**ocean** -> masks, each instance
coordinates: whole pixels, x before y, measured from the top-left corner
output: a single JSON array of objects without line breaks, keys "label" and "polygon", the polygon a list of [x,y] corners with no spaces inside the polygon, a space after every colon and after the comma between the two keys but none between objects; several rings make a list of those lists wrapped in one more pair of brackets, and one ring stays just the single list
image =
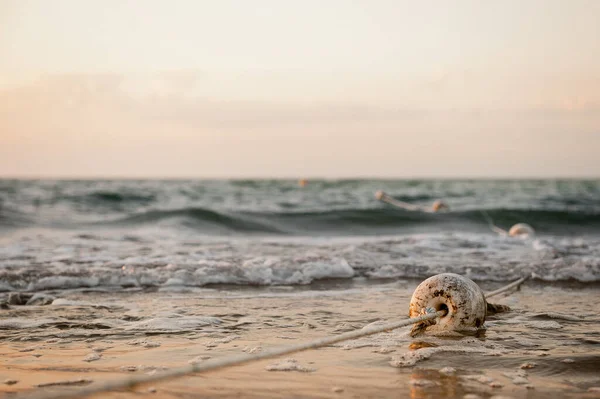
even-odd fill
[{"label": "ocean", "polygon": [[[0,185],[0,287],[3,291],[95,287],[117,289],[124,287],[206,286],[212,284],[265,285],[300,285],[323,279],[384,278],[424,278],[443,271],[464,274],[477,281],[505,281],[529,274],[542,281],[574,281],[592,284],[600,280],[600,181],[556,180],[489,181],[485,180],[446,181],[424,180],[399,181],[385,180],[316,180],[301,188],[297,181],[275,180],[180,181],[133,180],[51,181],[2,180]],[[373,193],[383,190],[399,200],[426,206],[441,198],[450,206],[450,212],[428,213],[402,210],[376,200]],[[519,222],[529,223],[536,230],[537,236],[528,240],[507,240],[493,233],[481,211],[485,211],[497,226],[507,229]]]},{"label": "ocean", "polygon": [[[599,318],[595,302],[600,296],[600,180],[391,180],[309,180],[303,188],[297,180],[0,180],[0,300],[6,309],[0,309],[0,342],[5,361],[0,367],[0,377],[26,379],[22,370],[32,371],[64,349],[83,356],[90,342],[121,348],[113,358],[107,348],[96,363],[119,375],[130,360],[136,366],[169,368],[187,361],[189,356],[214,356],[215,345],[227,354],[244,349],[229,337],[257,348],[364,327],[371,322],[406,317],[411,293],[419,282],[435,274],[450,272],[466,276],[488,291],[521,277],[529,278],[521,290],[502,300],[516,311],[489,319],[485,335],[465,338],[458,350],[445,348],[452,342],[432,337],[424,358],[407,358],[410,340],[392,334],[386,341],[375,337],[358,345],[326,350],[343,352],[349,363],[357,368],[357,357],[379,374],[418,363],[421,375],[397,374],[389,390],[355,391],[387,397],[398,389],[418,390],[416,397],[459,397],[471,393],[486,397],[497,391],[517,397],[548,397],[549,392],[576,396],[600,385]],[[123,360],[124,341],[159,336],[165,352],[160,356]],[[440,198],[450,207],[446,212],[436,213],[402,210],[374,198],[379,189],[400,201],[427,207]],[[490,220],[505,231],[518,222],[534,227],[536,235],[522,238],[498,235],[490,227]],[[43,356],[24,363],[19,351],[33,344]],[[252,396],[246,389],[256,376],[241,375],[244,384],[225,393]],[[45,367],[64,377],[74,375],[73,367],[58,363]],[[452,382],[437,372],[444,366],[456,368]],[[331,376],[324,371],[322,383],[327,395],[337,396],[327,384]],[[352,390],[352,372],[347,373],[345,393]],[[203,350],[180,351],[201,341]],[[436,350],[456,353],[454,363]],[[267,396],[262,386],[256,386],[256,397]],[[314,361],[327,368],[327,360],[317,356]],[[31,385],[11,385],[10,389],[31,389]],[[518,367],[525,362],[535,363],[531,370]],[[315,397],[310,389],[297,397]],[[98,368],[84,371],[97,378]],[[175,386],[170,387],[172,396],[179,397]],[[372,348],[388,348],[373,355]]]}]

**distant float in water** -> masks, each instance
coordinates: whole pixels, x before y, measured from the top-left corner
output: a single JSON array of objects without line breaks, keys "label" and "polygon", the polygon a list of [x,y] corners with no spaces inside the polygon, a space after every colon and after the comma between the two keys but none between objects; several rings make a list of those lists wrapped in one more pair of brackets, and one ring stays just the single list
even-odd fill
[{"label": "distant float in water", "polygon": [[529,224],[523,223],[518,223],[512,226],[508,231],[498,227],[487,213],[487,212],[481,209],[481,213],[487,221],[492,231],[493,231],[502,236],[506,236],[522,238],[526,239],[527,238],[535,236],[535,230]]},{"label": "distant float in water", "polygon": [[511,227],[509,231],[508,230],[508,235],[514,237],[530,237],[535,235],[535,230],[529,225],[525,223],[518,223]]},{"label": "distant float in water", "polygon": [[305,187],[308,183],[308,180],[306,179],[301,179],[298,181],[298,185],[301,187]]},{"label": "distant float in water", "polygon": [[432,210],[435,212],[446,211],[450,209],[448,205],[444,202],[441,200],[436,200],[432,205]]}]

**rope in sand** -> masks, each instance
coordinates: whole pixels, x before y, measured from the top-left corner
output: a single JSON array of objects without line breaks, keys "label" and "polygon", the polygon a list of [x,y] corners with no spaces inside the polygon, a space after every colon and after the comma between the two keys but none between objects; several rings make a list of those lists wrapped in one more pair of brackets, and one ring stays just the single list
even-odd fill
[{"label": "rope in sand", "polygon": [[122,389],[130,389],[141,384],[160,381],[184,376],[189,374],[208,371],[276,357],[293,353],[322,347],[344,341],[371,335],[426,321],[432,320],[445,315],[446,311],[431,312],[417,317],[383,325],[352,331],[335,336],[325,337],[295,345],[271,349],[259,354],[251,355],[247,354],[230,356],[174,369],[162,373],[149,376],[136,376],[121,380],[111,381],[100,385],[69,392],[58,392],[54,393],[43,392],[26,397],[32,399],[47,399],[78,398],[98,393]]},{"label": "rope in sand", "polygon": [[[447,311],[443,310],[437,311],[429,308],[425,315],[377,326],[370,327],[348,332],[334,336],[325,337],[294,345],[273,349],[257,354],[245,354],[229,356],[200,363],[169,370],[159,374],[140,376],[135,376],[120,380],[116,380],[70,392],[40,392],[21,397],[32,399],[48,399],[79,398],[99,393],[123,389],[130,389],[142,384],[161,381],[196,373],[209,371],[277,357],[307,350],[320,348],[344,341],[350,340],[389,331],[399,328],[424,322],[434,322],[437,318],[445,316]],[[500,294],[518,286],[524,282],[526,278],[522,278],[512,283],[487,294],[486,298]]]}]

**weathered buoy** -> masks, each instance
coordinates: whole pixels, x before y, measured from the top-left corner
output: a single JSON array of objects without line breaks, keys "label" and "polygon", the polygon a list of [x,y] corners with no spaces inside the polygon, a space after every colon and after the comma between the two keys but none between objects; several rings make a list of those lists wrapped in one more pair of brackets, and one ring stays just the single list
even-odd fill
[{"label": "weathered buoy", "polygon": [[300,179],[298,182],[299,187],[304,187],[308,184],[308,180],[306,179]]},{"label": "weathered buoy", "polygon": [[443,273],[431,277],[425,280],[416,288],[411,299],[408,315],[412,318],[423,314],[432,309],[436,311],[443,311],[447,313],[434,322],[425,322],[416,324],[411,333],[413,336],[425,330],[432,332],[451,331],[462,331],[475,330],[483,326],[487,311],[487,305],[484,293],[475,282],[463,276],[452,273]]},{"label": "weathered buoy", "polygon": [[525,223],[518,223],[511,227],[508,233],[509,236],[516,237],[530,237],[534,235],[535,235],[535,230],[529,225]]},{"label": "weathered buoy", "polygon": [[449,206],[444,202],[441,200],[437,200],[432,204],[432,208],[433,212],[438,212],[442,211],[449,210]]}]

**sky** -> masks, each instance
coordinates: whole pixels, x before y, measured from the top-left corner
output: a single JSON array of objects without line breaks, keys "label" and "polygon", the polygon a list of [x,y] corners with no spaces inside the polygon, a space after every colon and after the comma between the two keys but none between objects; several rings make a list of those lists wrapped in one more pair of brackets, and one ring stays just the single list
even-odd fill
[{"label": "sky", "polygon": [[445,178],[458,177],[600,177],[600,2],[592,0],[541,0],[471,1],[335,0],[173,1],[141,0],[0,0],[0,177],[170,177],[174,178],[321,177]]}]

